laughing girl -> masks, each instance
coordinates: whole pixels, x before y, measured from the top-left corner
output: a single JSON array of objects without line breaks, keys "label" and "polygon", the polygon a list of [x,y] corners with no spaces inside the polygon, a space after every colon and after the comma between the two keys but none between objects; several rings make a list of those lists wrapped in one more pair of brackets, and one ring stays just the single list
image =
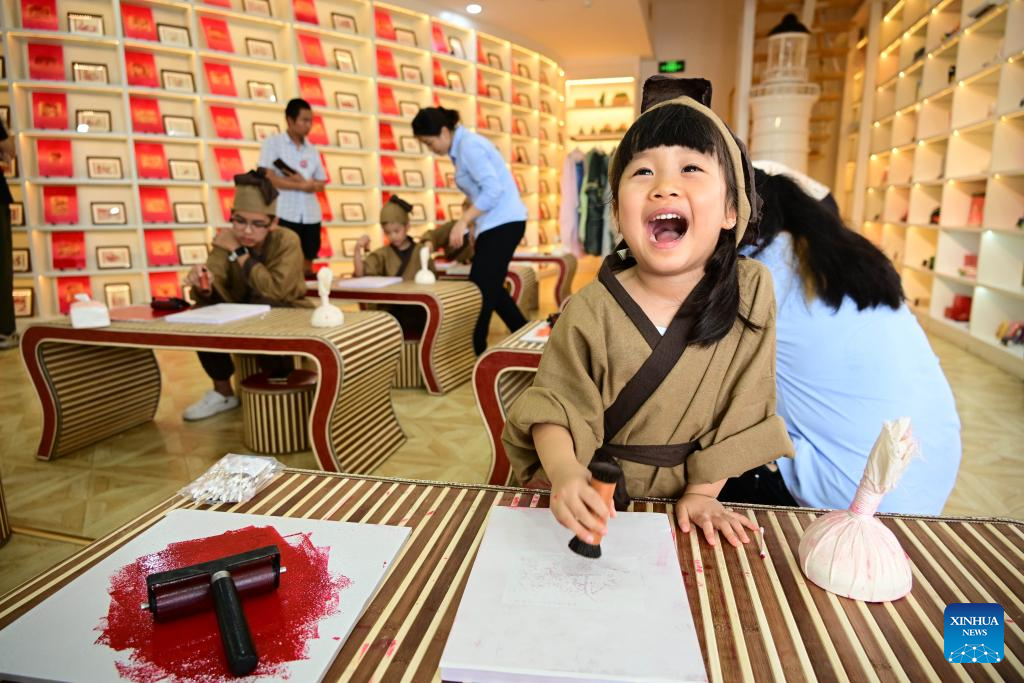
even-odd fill
[{"label": "laughing girl", "polygon": [[597,541],[611,512],[589,484],[588,464],[601,461],[618,463],[623,473],[616,490],[616,509],[623,509],[631,496],[676,498],[675,516],[683,533],[697,526],[713,545],[718,531],[733,545],[749,541],[752,521],[723,507],[716,498],[727,478],[794,452],[775,405],[775,301],[767,268],[736,253],[757,202],[745,149],[710,108],[710,84],[702,79],[653,78],[645,84],[643,113],[625,134],[609,170],[612,206],[624,243],[603,262],[598,279],[573,296],[554,328],[533,383],[512,406],[502,439],[520,483],[552,488],[551,509],[557,520],[584,540]]}]

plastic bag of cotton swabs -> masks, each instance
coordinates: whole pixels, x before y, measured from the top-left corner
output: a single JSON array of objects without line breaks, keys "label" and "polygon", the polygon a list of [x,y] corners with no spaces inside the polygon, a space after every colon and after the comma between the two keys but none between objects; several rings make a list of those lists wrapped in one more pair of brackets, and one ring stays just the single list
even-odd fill
[{"label": "plastic bag of cotton swabs", "polygon": [[252,498],[284,469],[284,465],[272,457],[231,454],[227,454],[197,479],[179,490],[179,494],[192,498],[197,503],[206,504],[246,502]]}]

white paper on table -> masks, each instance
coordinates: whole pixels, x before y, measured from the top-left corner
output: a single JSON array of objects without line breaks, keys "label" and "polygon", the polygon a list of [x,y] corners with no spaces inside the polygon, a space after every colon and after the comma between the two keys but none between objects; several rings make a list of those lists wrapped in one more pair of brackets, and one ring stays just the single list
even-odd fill
[{"label": "white paper on table", "polygon": [[471,264],[464,264],[456,262],[451,262],[443,263],[435,262],[435,269],[439,272],[449,275],[468,275],[471,270]]},{"label": "white paper on table", "polygon": [[[0,632],[0,678],[18,681],[65,681],[79,683],[103,682],[120,679],[115,662],[128,660],[130,651],[119,652],[96,642],[99,632],[95,629],[107,615],[110,602],[108,591],[110,577],[122,567],[142,556],[161,551],[171,543],[210,536],[250,526],[273,526],[281,536],[306,532],[314,546],[331,546],[328,569],[332,575],[340,573],[351,579],[336,613],[318,622],[318,637],[308,641],[308,658],[287,664],[292,681],[319,681],[336,656],[376,590],[411,530],[403,527],[191,510],[172,510],[165,518],[71,582]],[[247,682],[279,680],[274,677],[246,677]],[[285,572],[280,581],[288,580]]]},{"label": "white paper on table", "polygon": [[519,340],[526,342],[546,343],[550,337],[551,328],[546,321],[539,321],[532,326],[529,331],[524,334]]},{"label": "white paper on table", "polygon": [[708,681],[680,569],[668,515],[651,513],[621,513],[609,522],[609,532],[602,542],[602,557],[596,560],[580,557],[567,548],[572,534],[558,524],[547,509],[494,507],[441,660],[441,679],[482,683],[517,683],[527,681],[627,681],[660,682]]},{"label": "white paper on table", "polygon": [[270,305],[262,304],[219,303],[209,306],[198,307],[177,313],[170,314],[164,317],[167,322],[176,323],[223,324],[265,314],[271,310]]},{"label": "white paper on table", "polygon": [[345,278],[336,281],[333,286],[336,289],[363,289],[380,288],[395,284],[402,282],[402,278],[395,276],[365,276],[356,278]]}]

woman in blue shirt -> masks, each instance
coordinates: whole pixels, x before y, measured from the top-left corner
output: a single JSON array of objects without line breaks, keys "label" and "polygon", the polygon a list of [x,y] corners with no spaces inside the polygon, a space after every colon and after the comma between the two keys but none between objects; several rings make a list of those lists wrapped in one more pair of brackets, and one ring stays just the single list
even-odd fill
[{"label": "woman in blue shirt", "polygon": [[482,307],[473,335],[474,348],[478,356],[486,349],[491,313],[495,311],[512,332],[528,322],[504,287],[504,281],[515,250],[525,233],[527,210],[520,198],[513,176],[497,148],[485,138],[459,125],[460,117],[457,111],[436,106],[420,110],[411,123],[414,135],[435,154],[449,156],[454,164],[456,184],[471,203],[451,229],[449,243],[452,249],[459,249],[468,235],[469,225],[475,221],[475,253],[469,278],[481,289]]},{"label": "woman in blue shirt", "polygon": [[[899,276],[887,258],[864,237],[846,228],[837,214],[812,197],[786,175],[768,175],[756,169],[754,182],[764,203],[756,243],[748,253],[771,269],[777,304],[777,412],[784,419],[795,448],[795,458],[779,458],[777,464],[786,488],[799,505],[846,509],[853,498],[870,452],[884,421],[909,415],[922,457],[911,462],[896,488],[886,495],[878,511],[939,515],[955,483],[961,455],[960,425],[951,389],[920,325],[905,304]],[[773,476],[762,471],[761,479]]]}]

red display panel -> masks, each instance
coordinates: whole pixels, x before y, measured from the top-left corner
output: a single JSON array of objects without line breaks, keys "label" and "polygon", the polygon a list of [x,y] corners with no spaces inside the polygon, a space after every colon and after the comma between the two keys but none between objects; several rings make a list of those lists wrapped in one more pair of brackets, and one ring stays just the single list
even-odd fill
[{"label": "red display panel", "polygon": [[78,294],[85,294],[92,298],[91,282],[89,276],[65,276],[56,278],[57,290],[57,296],[60,312],[63,314],[68,314],[72,303],[76,301],[75,296]]},{"label": "red display panel", "polygon": [[56,0],[21,0],[21,15],[22,27],[27,28],[58,31],[58,18]]},{"label": "red display panel", "polygon": [[206,75],[209,92],[213,94],[233,97],[237,97],[237,92],[230,66],[226,64],[214,62],[204,61],[204,68]]},{"label": "red display panel", "polygon": [[173,215],[172,208],[166,188],[158,187],[139,187],[141,216],[145,223],[168,223],[173,222]]},{"label": "red display panel", "polygon": [[153,54],[144,52],[136,52],[125,50],[127,84],[134,86],[160,88],[158,72]]},{"label": "red display panel", "polygon": [[158,99],[129,96],[133,132],[144,133],[163,134],[164,130]]},{"label": "red display panel", "polygon": [[39,80],[56,80],[61,81],[66,80],[64,62],[63,49],[61,45],[41,44],[29,43],[27,47],[28,59],[28,71],[30,79]]},{"label": "red display panel", "polygon": [[207,47],[212,50],[228,52],[234,52],[232,39],[226,21],[205,16],[200,18],[200,21],[205,38]]},{"label": "red display panel", "polygon": [[210,106],[210,112],[215,131],[219,138],[230,139],[240,139],[243,137],[241,127],[234,107]]},{"label": "red display panel", "polygon": [[234,175],[245,174],[245,168],[242,161],[239,148],[213,148],[215,158],[220,174],[222,180],[227,181],[233,181]]},{"label": "red display panel", "polygon": [[70,140],[64,139],[37,139],[37,159],[39,175],[45,177],[70,177],[74,176],[73,169],[72,144]]},{"label": "red display panel", "polygon": [[83,270],[86,266],[86,248],[84,231],[69,231],[65,232],[51,232],[51,251],[52,267],[56,270]]},{"label": "red display panel", "polygon": [[122,4],[121,8],[123,29],[126,37],[144,40],[154,41],[158,40],[157,30],[151,7]]},{"label": "red display panel", "polygon": [[77,189],[73,186],[43,186],[43,204],[44,222],[51,224],[77,224],[79,220],[77,197]]},{"label": "red display panel", "polygon": [[135,153],[138,176],[142,178],[157,179],[169,179],[169,172],[164,147],[161,143],[149,143],[135,142]]}]

